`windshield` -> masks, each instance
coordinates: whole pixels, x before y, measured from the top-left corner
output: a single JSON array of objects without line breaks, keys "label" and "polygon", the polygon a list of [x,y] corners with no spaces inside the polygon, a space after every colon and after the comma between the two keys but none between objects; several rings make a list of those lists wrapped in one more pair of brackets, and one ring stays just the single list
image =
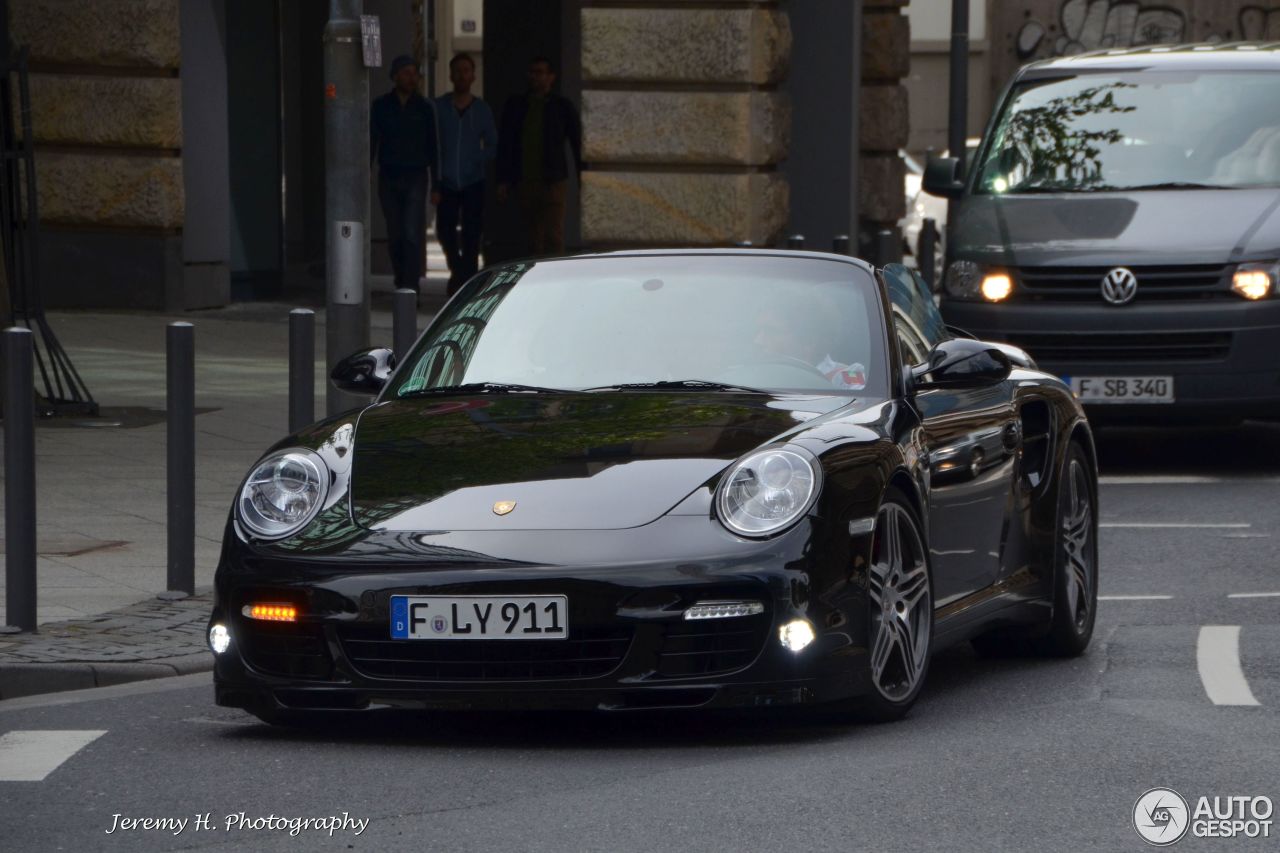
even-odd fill
[{"label": "windshield", "polygon": [[388,396],[401,398],[431,394],[439,388],[495,393],[628,390],[619,386],[677,390],[722,390],[883,395],[888,384],[874,282],[864,270],[847,263],[817,259],[735,255],[584,257],[510,265],[472,280],[435,321],[408,356],[408,369],[398,370]]},{"label": "windshield", "polygon": [[1078,192],[1147,189],[1274,187],[1280,184],[1280,75],[1262,72],[1145,72],[1137,73],[1103,73],[1027,81],[1017,86],[986,147],[975,187],[978,193]]}]

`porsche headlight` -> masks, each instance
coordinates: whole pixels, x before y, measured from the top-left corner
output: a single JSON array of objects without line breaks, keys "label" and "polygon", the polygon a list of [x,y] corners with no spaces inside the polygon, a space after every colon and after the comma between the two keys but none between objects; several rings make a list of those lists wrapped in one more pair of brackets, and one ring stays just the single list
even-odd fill
[{"label": "porsche headlight", "polygon": [[795,448],[771,448],[753,453],[736,463],[721,482],[717,497],[717,511],[722,522],[731,532],[748,537],[762,537],[774,534],[791,525],[807,511],[819,489],[821,478],[820,469],[815,459],[806,452]]},{"label": "porsche headlight", "polygon": [[295,533],[311,521],[323,505],[329,489],[330,473],[322,458],[310,450],[296,448],[272,454],[254,468],[242,488],[237,504],[237,517],[254,536],[264,539],[280,539]]}]

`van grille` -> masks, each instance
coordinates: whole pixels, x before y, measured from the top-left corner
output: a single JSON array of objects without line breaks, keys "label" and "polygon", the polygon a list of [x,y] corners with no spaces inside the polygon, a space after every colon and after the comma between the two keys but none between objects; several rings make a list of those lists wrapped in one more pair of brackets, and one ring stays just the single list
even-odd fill
[{"label": "van grille", "polygon": [[[1203,265],[1151,266],[1127,266],[1137,279],[1138,286],[1135,301],[1157,301],[1210,299],[1230,296],[1230,266],[1221,264]],[[1021,297],[1042,301],[1102,301],[1101,290],[1102,280],[1115,266],[1055,267],[1023,267],[1017,270]]]},{"label": "van grille", "polygon": [[1221,361],[1228,357],[1232,341],[1231,332],[1190,332],[1080,333],[1076,334],[1021,332],[1011,336],[1010,342],[1024,349],[1039,363],[1089,362],[1154,362]]}]

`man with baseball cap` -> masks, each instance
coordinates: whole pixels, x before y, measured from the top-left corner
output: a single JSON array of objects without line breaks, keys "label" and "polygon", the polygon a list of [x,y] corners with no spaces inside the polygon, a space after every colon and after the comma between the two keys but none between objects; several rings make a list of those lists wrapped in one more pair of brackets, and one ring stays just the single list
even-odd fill
[{"label": "man with baseball cap", "polygon": [[433,103],[420,94],[418,68],[412,57],[403,54],[392,61],[390,75],[394,85],[391,91],[375,99],[371,108],[371,157],[378,161],[378,196],[386,224],[389,250],[397,287],[418,290],[424,257],[428,188],[433,177],[439,175],[438,121]]}]

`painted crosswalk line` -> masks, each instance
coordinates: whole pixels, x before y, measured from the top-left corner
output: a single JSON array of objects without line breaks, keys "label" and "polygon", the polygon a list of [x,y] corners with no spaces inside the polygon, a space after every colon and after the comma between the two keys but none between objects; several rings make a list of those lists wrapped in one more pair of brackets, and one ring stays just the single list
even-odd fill
[{"label": "painted crosswalk line", "polygon": [[41,781],[80,750],[104,734],[106,730],[22,730],[9,732],[0,737],[0,782],[11,781]]},{"label": "painted crosswalk line", "polygon": [[1244,676],[1239,654],[1240,626],[1201,626],[1197,645],[1197,664],[1200,677],[1209,699],[1216,705],[1247,706],[1259,705]]}]

